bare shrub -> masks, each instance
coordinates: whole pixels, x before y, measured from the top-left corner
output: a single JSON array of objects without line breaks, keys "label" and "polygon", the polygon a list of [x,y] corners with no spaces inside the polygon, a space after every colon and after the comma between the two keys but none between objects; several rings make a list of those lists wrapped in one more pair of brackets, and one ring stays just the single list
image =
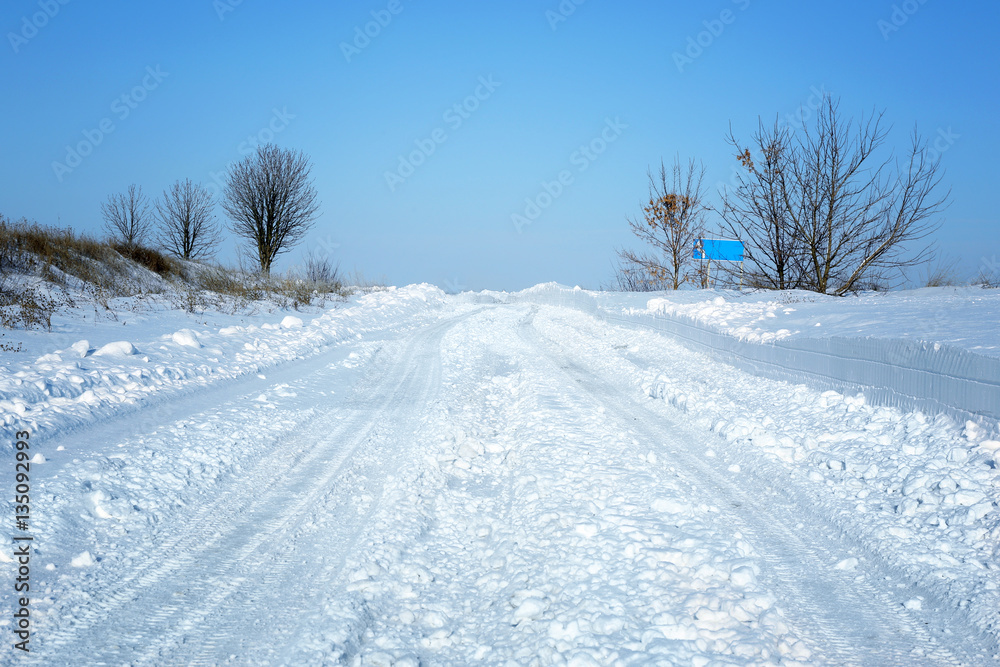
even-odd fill
[{"label": "bare shrub", "polygon": [[629,292],[648,292],[672,289],[671,285],[649,272],[644,265],[635,263],[623,258],[624,251],[620,250],[618,262],[613,265],[613,277],[608,289],[612,291]]},{"label": "bare shrub", "polygon": [[959,285],[961,281],[959,277],[959,263],[957,259],[942,259],[932,264],[928,264],[924,272],[922,282],[925,287],[946,287]]},{"label": "bare shrub", "polygon": [[693,243],[703,231],[705,212],[703,182],[705,168],[691,160],[685,167],[676,159],[669,173],[662,162],[658,174],[649,173],[649,199],[643,206],[641,218],[627,218],[632,231],[650,250],[646,252],[620,250],[619,255],[629,273],[620,275],[627,278],[639,269],[645,273],[645,277],[635,276],[640,285],[650,283],[676,290],[697,275],[689,268],[692,261]]},{"label": "bare shrub", "polygon": [[105,230],[109,237],[119,243],[126,246],[134,246],[143,243],[149,235],[151,224],[150,205],[148,199],[143,195],[141,187],[132,183],[124,193],[111,194],[102,206],[102,212],[105,222]]},{"label": "bare shrub", "polygon": [[775,122],[773,129],[760,125],[750,144],[743,144],[730,133],[729,140],[745,170],[734,190],[727,191],[721,213],[725,229],[746,245],[747,273],[751,285],[784,289],[799,287],[823,293],[842,295],[869,285],[889,285],[907,269],[924,263],[930,256],[930,245],[917,245],[938,228],[933,218],[945,208],[950,193],[938,194],[941,178],[940,158],[915,131],[909,147],[898,161],[892,153],[881,158],[889,130],[883,122],[884,113],[870,114],[856,123],[840,118],[839,103],[826,96],[817,114],[814,127],[803,126],[797,134]]},{"label": "bare shrub", "polygon": [[168,189],[164,191],[163,196],[156,204],[157,217],[160,223],[159,242],[170,253],[180,258],[192,260],[210,258],[221,239],[218,229],[214,223],[213,204],[211,193],[201,185],[193,183],[189,178],[175,183]]}]

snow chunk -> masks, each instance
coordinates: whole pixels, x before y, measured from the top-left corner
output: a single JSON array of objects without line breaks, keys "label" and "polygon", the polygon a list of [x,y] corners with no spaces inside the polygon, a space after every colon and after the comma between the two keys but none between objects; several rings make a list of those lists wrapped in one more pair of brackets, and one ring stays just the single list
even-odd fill
[{"label": "snow chunk", "polygon": [[85,340],[80,340],[72,345],[69,349],[71,351],[78,356],[82,358],[87,356],[87,355],[90,350],[90,346],[89,341]]},{"label": "snow chunk", "polygon": [[733,569],[730,575],[730,580],[735,587],[740,588],[746,588],[753,584],[756,580],[756,573],[753,567],[747,565],[743,565]]},{"label": "snow chunk", "polygon": [[134,355],[138,352],[131,342],[125,341],[115,341],[107,344],[98,349],[93,356],[100,356],[121,357]]},{"label": "snow chunk", "polygon": [[96,562],[88,551],[85,551],[71,559],[70,566],[80,568],[93,566]]},{"label": "snow chunk", "polygon": [[303,321],[299,318],[294,316],[288,315],[281,321],[280,326],[283,329],[290,329],[299,328],[303,327]]},{"label": "snow chunk", "polygon": [[985,451],[989,452],[993,452],[1000,451],[1000,441],[992,440],[986,440],[979,443],[979,447]]},{"label": "snow chunk", "polygon": [[626,624],[625,619],[619,616],[601,614],[591,621],[592,630],[598,634],[603,635],[612,635],[622,630]]},{"label": "snow chunk", "polygon": [[31,463],[37,464],[41,464],[46,462],[46,458],[40,453],[36,453],[30,460]]},{"label": "snow chunk", "polygon": [[547,603],[542,599],[535,597],[530,597],[523,600],[514,612],[514,625],[522,621],[535,619],[542,615],[548,607]]},{"label": "snow chunk", "polygon": [[979,522],[991,512],[993,508],[993,504],[989,500],[970,507],[966,515],[965,523],[970,525]]},{"label": "snow chunk", "polygon": [[859,559],[852,557],[843,560],[836,564],[834,569],[838,570],[851,571],[855,570],[859,564]]},{"label": "snow chunk", "polygon": [[174,343],[183,346],[195,348],[201,348],[202,346],[196,333],[189,329],[184,329],[173,333],[171,337]]},{"label": "snow chunk", "polygon": [[690,505],[680,500],[665,498],[659,498],[652,502],[651,507],[655,512],[669,514],[683,514],[691,510]]},{"label": "snow chunk", "polygon": [[962,489],[946,497],[945,504],[954,504],[969,507],[976,505],[986,500],[986,496],[982,493],[978,491]]},{"label": "snow chunk", "polygon": [[471,461],[484,453],[484,449],[481,443],[465,439],[459,447],[457,453],[459,458],[467,461]]},{"label": "snow chunk", "polygon": [[922,609],[922,600],[914,598],[907,601],[903,604],[904,608],[909,610],[913,610],[918,611]]}]

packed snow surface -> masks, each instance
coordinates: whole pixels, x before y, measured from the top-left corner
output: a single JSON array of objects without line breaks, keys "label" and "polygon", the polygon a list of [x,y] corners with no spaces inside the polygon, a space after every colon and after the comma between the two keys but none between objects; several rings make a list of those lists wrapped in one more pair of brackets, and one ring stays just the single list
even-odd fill
[{"label": "packed snow surface", "polygon": [[[0,664],[573,665],[975,665],[1000,664],[1000,442],[995,421],[967,421],[880,405],[865,397],[755,376],[693,351],[665,335],[535,299],[546,291],[449,297],[428,285],[383,291],[315,312],[265,312],[249,317],[167,312],[133,316],[132,325],[60,323],[50,338],[35,337],[23,352],[0,356],[3,446],[12,453],[16,431],[31,430],[31,654],[13,650],[11,613],[0,618],[6,644]],[[785,313],[762,298],[720,315],[731,295],[690,293],[688,314],[733,336],[795,335],[815,316],[832,336],[867,327],[850,300],[825,301],[813,315]],[[962,303],[946,342],[995,351],[1000,339],[968,312],[979,293],[922,292],[875,298],[910,304],[880,311],[877,335],[909,335],[920,301]],[[598,295],[604,309],[684,309],[675,301],[636,303],[636,295]],[[12,583],[18,566],[9,547],[0,553],[0,568]],[[0,591],[6,611],[15,608],[13,584]],[[8,527],[15,506],[5,493]],[[987,314],[996,297],[983,290]]]},{"label": "packed snow surface", "polygon": [[645,312],[689,318],[746,340],[768,342],[794,337],[863,337],[896,338],[949,345],[992,356],[1000,356],[1000,341],[996,329],[1000,321],[1000,295],[997,290],[974,287],[941,287],[895,292],[867,293],[842,297],[826,296],[804,291],[773,291],[741,292],[729,290],[715,292],[701,291],[683,291],[653,296],[630,295],[621,308],[627,312]]}]

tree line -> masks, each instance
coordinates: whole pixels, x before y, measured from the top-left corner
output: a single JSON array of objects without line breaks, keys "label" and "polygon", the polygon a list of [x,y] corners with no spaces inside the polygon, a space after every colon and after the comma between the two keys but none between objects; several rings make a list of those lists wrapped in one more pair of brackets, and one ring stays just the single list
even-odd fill
[{"label": "tree line", "polygon": [[658,172],[649,173],[649,195],[640,216],[627,219],[633,233],[645,245],[645,251],[619,249],[614,288],[632,291],[677,289],[686,284],[708,287],[708,275],[693,260],[694,241],[712,232],[744,243],[744,266],[720,265],[723,281],[732,286],[738,278],[747,287],[779,290],[798,289],[838,295],[863,289],[885,288],[900,280],[904,270],[925,263],[932,254],[926,238],[939,227],[936,218],[947,205],[951,191],[941,191],[941,161],[915,129],[905,150],[885,154],[889,131],[882,111],[863,116],[857,121],[842,118],[838,101],[825,95],[813,123],[796,128],[759,121],[757,130],[745,143],[730,131],[727,140],[740,166],[733,187],[724,189],[719,206],[708,203],[704,182],[705,167],[693,160],[683,165],[678,158],[669,170],[662,163]]},{"label": "tree line", "polygon": [[[230,231],[242,239],[264,275],[269,274],[274,260],[303,239],[318,216],[320,204],[310,174],[312,165],[304,153],[266,144],[228,169],[220,203],[228,218]],[[130,185],[126,191],[110,195],[102,205],[105,231],[116,242],[133,249],[154,240],[169,253],[187,260],[210,259],[221,240],[221,229],[215,220],[213,196],[203,185],[185,179],[176,181],[152,204],[139,185]]]}]

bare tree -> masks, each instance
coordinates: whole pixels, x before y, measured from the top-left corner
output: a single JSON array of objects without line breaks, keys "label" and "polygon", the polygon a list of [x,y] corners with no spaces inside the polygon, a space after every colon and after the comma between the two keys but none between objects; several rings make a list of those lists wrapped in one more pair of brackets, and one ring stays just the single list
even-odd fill
[{"label": "bare tree", "polygon": [[160,222],[159,241],[168,252],[184,259],[203,259],[210,256],[221,239],[218,229],[214,223],[213,205],[211,193],[201,185],[193,183],[189,178],[175,183],[168,189],[164,191],[163,198],[156,203],[157,216]]},{"label": "bare tree", "polygon": [[232,166],[228,173],[223,195],[223,207],[232,221],[231,230],[247,240],[256,254],[262,273],[269,274],[272,263],[277,256],[289,250],[305,236],[318,213],[317,193],[310,178],[311,165],[305,153],[280,148],[272,144],[259,146],[256,152]]},{"label": "bare tree", "polygon": [[133,248],[143,243],[149,234],[151,221],[149,200],[143,195],[141,187],[133,184],[128,187],[127,192],[112,194],[102,205],[102,212],[105,222],[104,228],[109,237],[129,248]]},{"label": "bare tree", "polygon": [[886,142],[889,129],[883,125],[883,112],[862,117],[857,124],[840,119],[838,102],[827,96],[818,111],[814,129],[804,126],[794,140],[776,124],[773,130],[760,129],[752,140],[762,167],[755,166],[752,151],[729,137],[749,174],[733,193],[727,193],[722,215],[728,229],[749,245],[756,278],[764,286],[782,289],[797,287],[838,295],[870,285],[889,285],[895,275],[902,276],[905,269],[923,263],[932,256],[929,244],[911,250],[910,246],[927,238],[938,226],[932,219],[945,208],[950,193],[938,194],[941,179],[940,158],[932,158],[928,146],[914,130],[909,148],[901,161],[891,153],[883,159],[877,157]]},{"label": "bare tree", "polygon": [[720,212],[723,232],[743,243],[745,255],[743,281],[746,286],[778,290],[793,289],[801,286],[801,250],[792,215],[786,210],[791,200],[788,181],[795,158],[790,130],[776,122],[773,128],[766,128],[760,122],[752,140],[757,152],[756,162],[749,148],[740,143],[731,132],[727,140],[736,150],[736,157],[744,168],[744,172],[736,172],[736,183],[734,189],[725,191]]},{"label": "bare tree", "polygon": [[642,218],[627,218],[633,233],[651,249],[645,252],[635,252],[631,250],[620,250],[619,255],[626,269],[631,272],[638,268],[648,274],[648,281],[675,290],[694,277],[689,268],[692,258],[694,240],[703,232],[706,209],[704,202],[703,183],[705,168],[692,160],[684,168],[679,159],[675,159],[672,170],[668,172],[662,162],[658,175],[649,172],[649,200],[643,207]]}]

